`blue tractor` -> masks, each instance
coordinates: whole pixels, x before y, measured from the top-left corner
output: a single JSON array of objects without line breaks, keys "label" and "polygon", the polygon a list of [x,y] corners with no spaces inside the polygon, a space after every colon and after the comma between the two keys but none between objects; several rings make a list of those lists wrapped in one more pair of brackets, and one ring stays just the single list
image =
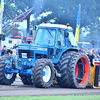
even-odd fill
[{"label": "blue tractor", "polygon": [[33,42],[31,45],[29,40],[28,43],[29,44],[19,44],[18,48],[18,52],[19,54],[18,59],[14,58],[16,57],[6,56],[0,58],[0,84],[6,85],[10,85],[15,81],[16,75],[17,74],[19,74],[24,85],[34,85],[39,88],[47,88],[51,86],[52,86],[54,80],[56,80],[60,87],[65,87],[80,88],[84,88],[87,86],[90,76],[90,62],[86,54],[78,51],[78,49],[76,49],[77,45],[76,41],[75,41],[73,33],[73,29],[69,26],[68,25],[52,24],[40,24],[34,32],[33,35]]}]

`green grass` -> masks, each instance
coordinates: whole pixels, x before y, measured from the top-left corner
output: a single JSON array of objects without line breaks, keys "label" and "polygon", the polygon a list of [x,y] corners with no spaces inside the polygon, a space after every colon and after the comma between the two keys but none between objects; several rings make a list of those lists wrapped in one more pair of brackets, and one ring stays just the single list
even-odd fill
[{"label": "green grass", "polygon": [[26,96],[12,97],[0,97],[0,100],[100,100],[100,95],[87,95],[89,96],[84,95],[80,96],[81,95],[70,95],[66,96]]},{"label": "green grass", "polygon": [[20,78],[19,74],[17,74],[17,78]]}]

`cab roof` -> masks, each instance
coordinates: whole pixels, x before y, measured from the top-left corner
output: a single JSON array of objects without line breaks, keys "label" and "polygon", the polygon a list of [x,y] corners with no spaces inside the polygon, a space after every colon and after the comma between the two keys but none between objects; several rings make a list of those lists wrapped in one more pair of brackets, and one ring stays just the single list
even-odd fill
[{"label": "cab roof", "polygon": [[[67,25],[57,24],[41,24],[37,27],[51,27],[58,28],[67,29]],[[68,30],[73,30],[71,26],[68,26]]]}]

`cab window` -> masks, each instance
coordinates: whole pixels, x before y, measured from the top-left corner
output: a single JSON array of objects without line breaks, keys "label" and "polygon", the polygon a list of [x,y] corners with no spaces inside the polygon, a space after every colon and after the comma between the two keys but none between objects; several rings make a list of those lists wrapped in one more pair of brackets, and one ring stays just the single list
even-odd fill
[{"label": "cab window", "polygon": [[64,30],[59,29],[58,34],[58,38],[57,45],[60,46],[65,46],[64,37]]}]

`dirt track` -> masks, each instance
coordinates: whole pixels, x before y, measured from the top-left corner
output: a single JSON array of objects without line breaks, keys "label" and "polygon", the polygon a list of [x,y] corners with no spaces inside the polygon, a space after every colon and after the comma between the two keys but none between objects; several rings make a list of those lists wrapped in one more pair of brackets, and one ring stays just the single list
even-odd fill
[{"label": "dirt track", "polygon": [[56,85],[57,86],[53,86],[50,88],[45,88],[47,89],[43,88],[38,88],[31,86],[21,84],[23,83],[19,80],[21,79],[16,79],[16,81],[10,86],[0,85],[0,96],[27,96],[27,95],[31,96],[35,96],[48,95],[100,95],[100,89],[94,89],[90,88],[84,89],[76,89],[64,88],[60,88],[60,87]]}]

